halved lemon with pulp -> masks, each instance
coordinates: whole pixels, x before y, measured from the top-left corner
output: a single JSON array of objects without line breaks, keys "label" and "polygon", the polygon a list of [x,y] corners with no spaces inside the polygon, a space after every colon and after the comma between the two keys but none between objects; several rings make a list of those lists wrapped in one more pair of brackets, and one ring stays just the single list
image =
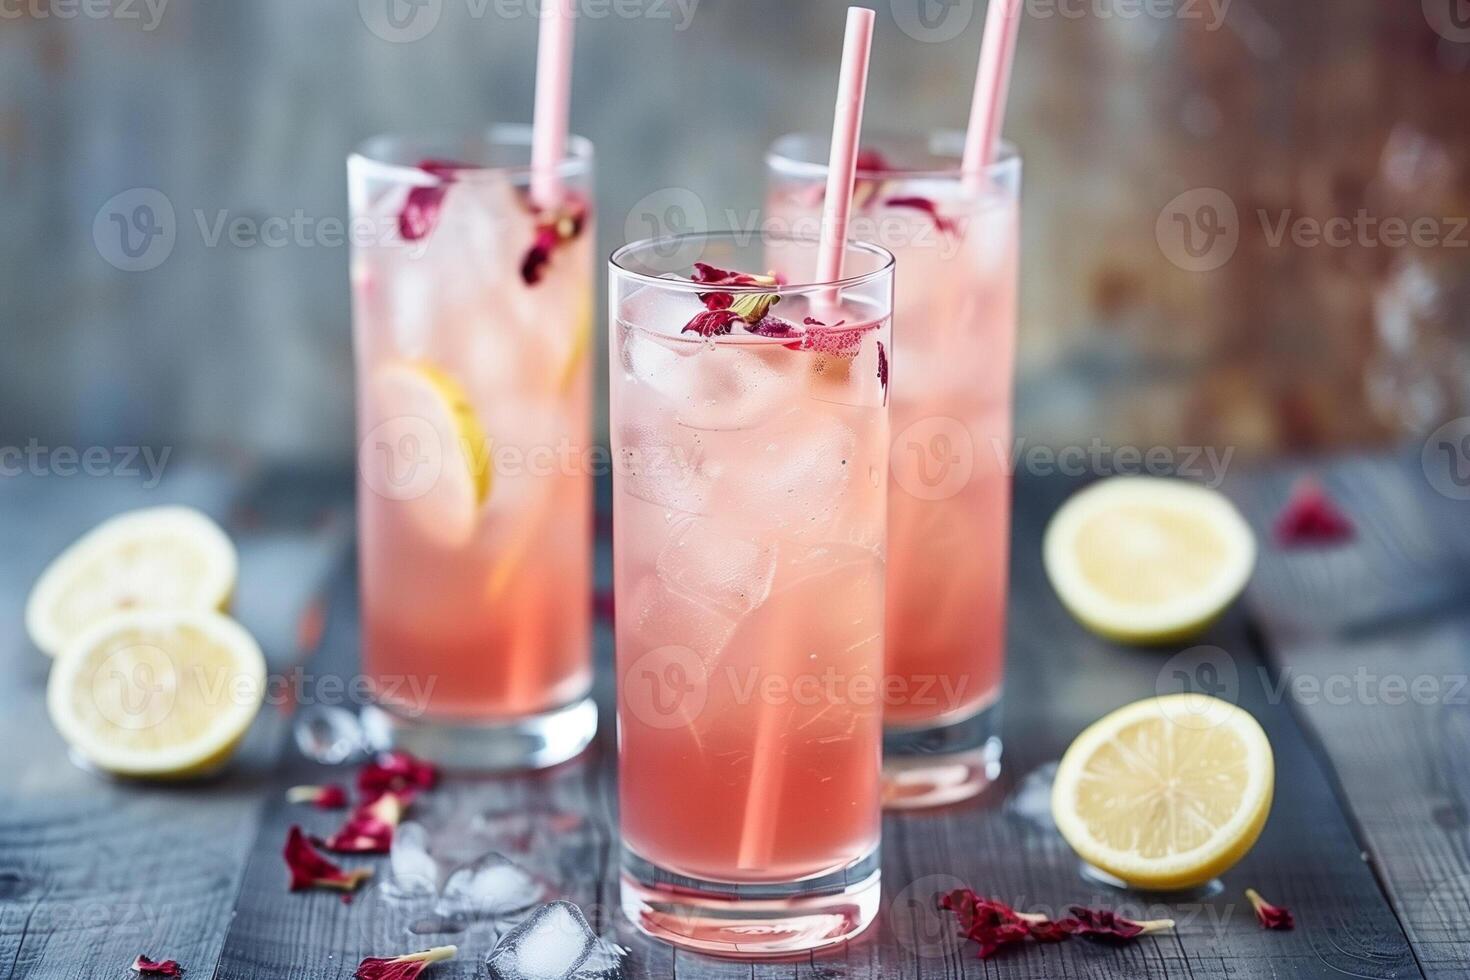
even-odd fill
[{"label": "halved lemon with pulp", "polygon": [[1274,789],[1274,758],[1268,738],[1252,716],[1233,704],[1203,695],[1177,694],[1143,700],[1118,709],[1083,731],[1067,750],[1057,770],[1052,793],[1052,812],[1059,831],[1082,859],[1135,887],[1162,891],[1202,885],[1238,862],[1257,840],[1268,816]]},{"label": "halved lemon with pulp", "polygon": [[47,704],[54,725],[68,744],[99,770],[132,777],[183,778],[213,771],[229,758],[253,721],[265,696],[266,665],[258,644],[242,626],[220,613],[198,610],[145,610],[116,614],[73,637],[57,658],[48,681]]},{"label": "halved lemon with pulp", "polygon": [[238,562],[235,548],[220,527],[201,512],[188,507],[168,506],[131,511],[105,521],[72,544],[46,568],[31,591],[26,608],[26,628],[34,644],[53,657],[74,637],[97,622],[120,611],[151,608],[226,609],[235,585]]},{"label": "halved lemon with pulp", "polygon": [[425,537],[444,547],[459,547],[470,541],[477,526],[479,508],[490,495],[492,479],[491,444],[462,385],[446,372],[429,363],[402,361],[384,365],[370,377],[369,426],[359,451],[359,468],[366,488],[405,512]]},{"label": "halved lemon with pulp", "polygon": [[1114,477],[1094,484],[1071,497],[1054,516],[1045,535],[1043,554],[1046,571],[1061,601],[1080,622],[1101,635],[1126,642],[1159,643],[1193,636],[1214,621],[1242,591],[1254,565],[1257,548],[1250,528],[1231,503],[1220,493],[1182,480],[1154,477]]}]

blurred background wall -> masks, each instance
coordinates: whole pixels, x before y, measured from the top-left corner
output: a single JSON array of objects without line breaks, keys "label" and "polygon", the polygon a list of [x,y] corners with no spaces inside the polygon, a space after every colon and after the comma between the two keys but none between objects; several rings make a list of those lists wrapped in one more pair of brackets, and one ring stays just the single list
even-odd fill
[{"label": "blurred background wall", "polygon": [[[1444,0],[1028,0],[1006,134],[1022,148],[1026,165],[1019,432],[1037,443],[1231,444],[1247,454],[1383,443],[1470,410],[1470,233],[1456,217],[1470,214],[1470,3]],[[151,445],[345,461],[353,449],[347,249],[321,234],[346,218],[344,155],[379,130],[461,129],[530,117],[537,0],[0,0],[0,284],[5,345],[0,356],[0,445]],[[598,145],[601,252],[669,217],[669,201],[700,201],[708,223],[760,206],[765,144],[782,132],[828,126],[845,2],[834,0],[582,0],[572,122]],[[963,125],[985,8],[968,0],[868,0],[879,14],[867,123],[884,129]],[[224,219],[260,229],[268,218],[297,223],[284,242],[238,245],[212,237]],[[115,216],[142,219],[153,243],[139,256],[121,252]],[[1397,245],[1364,229],[1363,214],[1433,230]],[[1356,229],[1333,237],[1327,222],[1345,217]]]}]

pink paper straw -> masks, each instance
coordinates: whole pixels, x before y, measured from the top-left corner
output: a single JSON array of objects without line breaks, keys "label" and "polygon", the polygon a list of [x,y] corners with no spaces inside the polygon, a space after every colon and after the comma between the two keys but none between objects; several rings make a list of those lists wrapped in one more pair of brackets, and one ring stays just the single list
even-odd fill
[{"label": "pink paper straw", "polygon": [[560,166],[565,158],[569,124],[575,5],[576,0],[545,0],[542,11],[539,38],[532,145],[531,197],[534,204],[543,209],[554,209],[561,201]]},{"label": "pink paper straw", "polygon": [[984,31],[971,112],[962,162],[967,186],[978,187],[983,178],[983,171],[992,162],[1001,132],[1023,0],[990,0]]},{"label": "pink paper straw", "polygon": [[841,280],[863,113],[874,21],[874,11],[859,7],[849,7],[830,151],[827,184],[821,229],[816,276],[819,284]]}]

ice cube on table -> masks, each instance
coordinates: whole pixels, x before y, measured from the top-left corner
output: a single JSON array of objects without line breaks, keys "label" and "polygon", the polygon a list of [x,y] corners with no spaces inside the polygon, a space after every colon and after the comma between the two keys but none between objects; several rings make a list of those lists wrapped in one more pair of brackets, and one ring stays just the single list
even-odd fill
[{"label": "ice cube on table", "polygon": [[557,901],[539,907],[526,919],[503,936],[487,959],[490,975],[498,980],[592,980],[620,976],[622,953],[619,948],[598,939],[578,906],[568,901]]},{"label": "ice cube on table", "polygon": [[435,910],[437,915],[496,918],[524,911],[545,897],[545,887],[538,879],[513,861],[498,852],[490,852],[452,872],[445,883]]},{"label": "ice cube on table", "polygon": [[308,759],[323,765],[341,765],[366,755],[368,748],[367,740],[357,715],[341,706],[311,705],[301,709],[293,725],[293,735],[299,750]]},{"label": "ice cube on table", "polygon": [[390,849],[389,863],[392,874],[390,884],[391,891],[398,897],[430,897],[437,891],[440,871],[438,863],[429,850],[429,833],[421,823],[410,821],[403,824],[395,831]]},{"label": "ice cube on table", "polygon": [[716,605],[737,614],[748,612],[764,601],[769,594],[777,560],[775,542],[754,540],[749,532],[742,534],[738,525],[713,517],[692,517],[676,525],[657,559],[658,576],[669,589]]}]

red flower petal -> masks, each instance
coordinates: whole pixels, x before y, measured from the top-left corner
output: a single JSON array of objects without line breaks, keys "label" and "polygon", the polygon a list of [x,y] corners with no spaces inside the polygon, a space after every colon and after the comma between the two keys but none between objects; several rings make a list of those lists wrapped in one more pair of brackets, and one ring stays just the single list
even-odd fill
[{"label": "red flower petal", "polygon": [[1294,917],[1289,909],[1269,903],[1254,888],[1248,888],[1244,893],[1254,908],[1258,921],[1262,928],[1273,930],[1290,930],[1294,928]]},{"label": "red flower petal", "polygon": [[372,875],[372,868],[357,868],[347,872],[324,857],[314,849],[298,825],[290,828],[283,854],[291,875],[290,890],[297,891],[318,887],[335,889],[343,891],[353,891]]},{"label": "red flower petal", "polygon": [[882,342],[878,340],[877,345],[878,364],[877,369],[878,378],[884,393],[884,402],[886,405],[889,377],[889,366],[885,348]]},{"label": "red flower petal", "polygon": [[394,832],[400,822],[407,803],[405,796],[392,792],[386,792],[371,802],[363,804],[356,808],[342,827],[329,838],[316,842],[332,852],[386,854],[390,850]]},{"label": "red flower petal", "polygon": [[145,954],[139,954],[131,965],[131,969],[140,974],[153,976],[172,977],[182,977],[183,969],[177,961],[172,960],[156,961],[152,960]]},{"label": "red flower petal", "polygon": [[347,805],[348,799],[345,789],[339,785],[329,784],[318,786],[312,785],[298,786],[287,789],[286,800],[292,803],[309,803],[320,809],[337,809]]},{"label": "red flower petal", "polygon": [[466,165],[444,160],[426,159],[417,163],[417,168],[437,178],[439,182],[433,185],[414,187],[410,189],[404,205],[399,214],[398,224],[401,237],[409,241],[419,240],[430,233],[437,222],[444,198],[457,170],[466,169]]},{"label": "red flower petal", "polygon": [[706,338],[730,333],[735,322],[741,320],[740,314],[732,310],[705,310],[695,316],[684,327],[680,333],[693,332]]},{"label": "red flower petal", "polygon": [[1129,940],[1149,933],[1171,930],[1174,926],[1174,921],[1169,919],[1134,921],[1107,910],[1096,910],[1078,906],[1071,906],[1070,911],[1077,924],[1073,930],[1073,934],[1097,938],[1105,938],[1119,940]]},{"label": "red flower petal", "polygon": [[779,339],[798,339],[804,334],[797,326],[786,320],[775,316],[768,315],[756,323],[748,326],[748,331],[756,335]]},{"label": "red flower petal", "polygon": [[357,779],[357,789],[364,803],[371,802],[388,791],[400,796],[406,804],[418,791],[432,789],[438,778],[438,770],[431,764],[400,751],[383,753],[360,770]]},{"label": "red flower petal", "polygon": [[1331,499],[1319,482],[1309,477],[1297,482],[1284,509],[1278,517],[1275,526],[1275,538],[1282,548],[1304,546],[1338,544],[1352,538],[1355,532],[1353,524]]},{"label": "red flower petal", "polygon": [[957,227],[953,221],[939,214],[937,206],[931,199],[917,196],[888,198],[885,202],[886,206],[896,208],[908,208],[920,210],[930,217],[939,231],[945,234],[950,234],[956,231]]},{"label": "red flower petal", "polygon": [[416,980],[425,969],[433,963],[453,958],[457,953],[457,947],[450,945],[390,958],[367,957],[361,961],[353,975],[356,980]]},{"label": "red flower petal", "polygon": [[539,213],[535,236],[522,261],[521,274],[526,285],[535,285],[541,281],[555,251],[562,246],[580,236],[585,227],[588,210],[586,202],[578,196],[570,196],[557,212],[543,215]]}]

